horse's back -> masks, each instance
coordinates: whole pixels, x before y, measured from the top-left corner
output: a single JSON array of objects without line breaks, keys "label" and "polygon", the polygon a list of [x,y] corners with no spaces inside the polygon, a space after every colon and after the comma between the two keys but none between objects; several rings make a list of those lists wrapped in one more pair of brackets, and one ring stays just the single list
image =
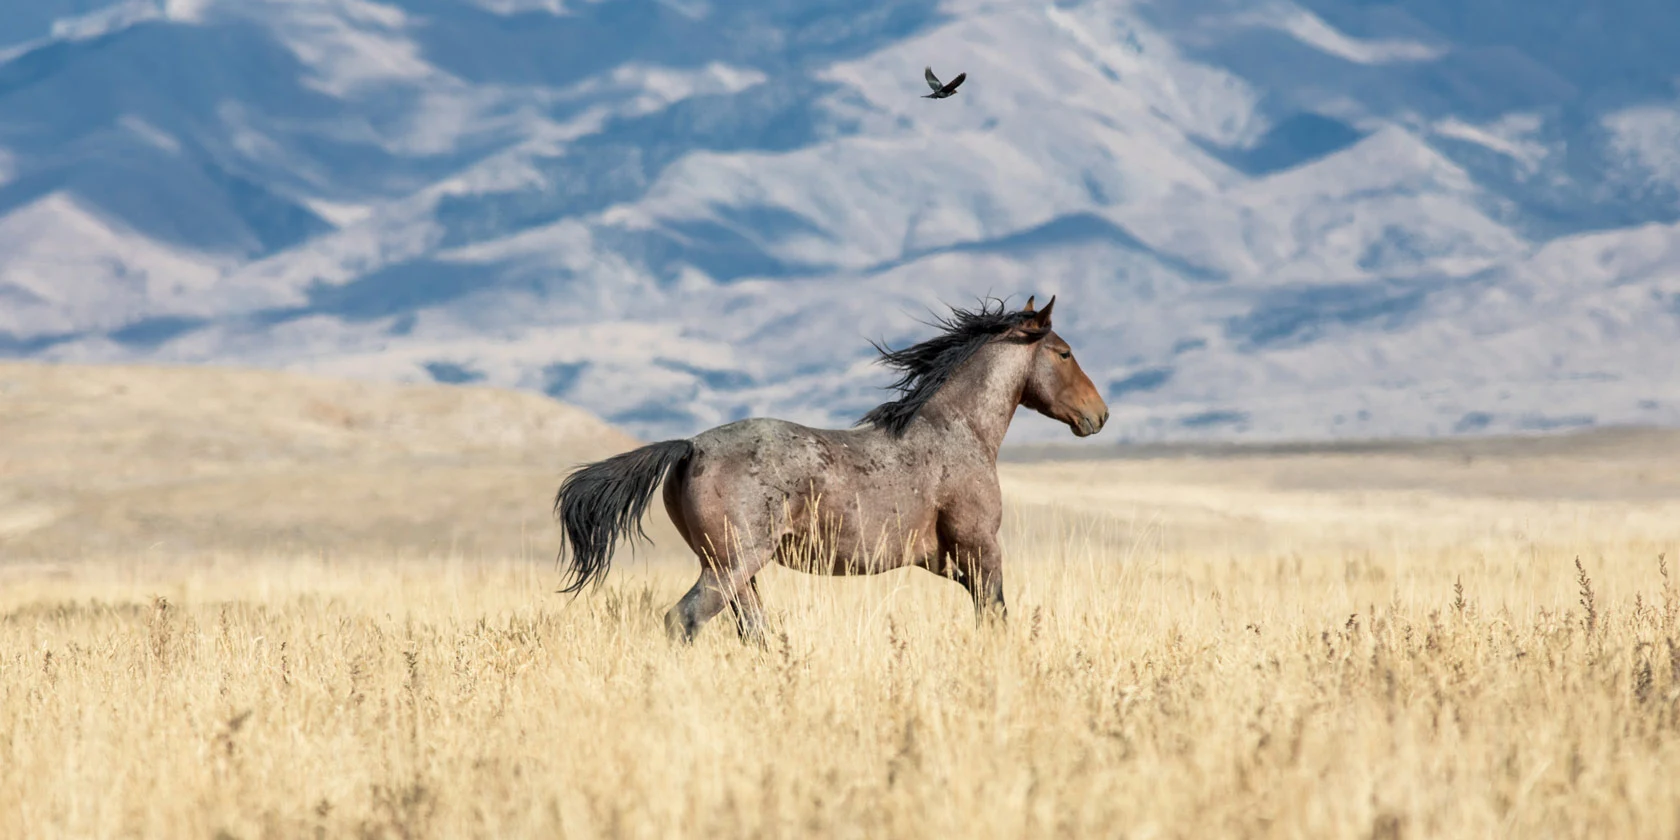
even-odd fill
[{"label": "horse's back", "polygon": [[705,431],[691,439],[699,457],[716,458],[756,458],[760,459],[796,457],[820,441],[837,433],[831,430],[820,430],[778,418],[754,417],[731,422]]}]

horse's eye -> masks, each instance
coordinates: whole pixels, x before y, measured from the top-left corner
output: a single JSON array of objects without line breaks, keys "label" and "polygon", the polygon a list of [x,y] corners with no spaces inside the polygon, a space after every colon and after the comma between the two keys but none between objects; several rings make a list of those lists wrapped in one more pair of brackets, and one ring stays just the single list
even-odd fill
[{"label": "horse's eye", "polygon": [[1071,351],[1059,351],[1058,354],[1060,358],[1065,359],[1069,359],[1071,356]]}]

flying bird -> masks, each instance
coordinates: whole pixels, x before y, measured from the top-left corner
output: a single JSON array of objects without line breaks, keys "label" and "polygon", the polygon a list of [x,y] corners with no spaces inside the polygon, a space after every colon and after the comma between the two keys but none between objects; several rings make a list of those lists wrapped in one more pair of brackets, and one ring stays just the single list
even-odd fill
[{"label": "flying bird", "polygon": [[925,79],[930,86],[934,92],[921,98],[943,99],[953,95],[966,78],[966,72],[960,73],[947,84],[942,84],[929,65],[925,70]]}]

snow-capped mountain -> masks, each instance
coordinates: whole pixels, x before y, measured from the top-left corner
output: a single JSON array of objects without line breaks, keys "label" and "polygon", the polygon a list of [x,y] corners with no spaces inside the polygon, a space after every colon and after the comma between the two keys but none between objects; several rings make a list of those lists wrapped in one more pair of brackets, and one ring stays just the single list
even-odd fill
[{"label": "snow-capped mountain", "polygon": [[[1058,297],[1057,325],[1111,401],[1109,440],[1436,435],[1680,420],[1680,176],[1680,5],[1636,0],[1583,4],[1558,0],[1059,0],[1050,4],[904,0],[129,0],[34,0],[0,16],[0,354],[51,359],[239,363],[382,379],[488,383],[541,391],[592,410],[644,437],[681,435],[750,414],[845,426],[886,395],[868,338],[897,345],[928,336],[928,314],[984,295]],[[925,66],[969,79],[953,99],[923,100]],[[1011,439],[1058,439],[1065,429],[1023,416]]]}]

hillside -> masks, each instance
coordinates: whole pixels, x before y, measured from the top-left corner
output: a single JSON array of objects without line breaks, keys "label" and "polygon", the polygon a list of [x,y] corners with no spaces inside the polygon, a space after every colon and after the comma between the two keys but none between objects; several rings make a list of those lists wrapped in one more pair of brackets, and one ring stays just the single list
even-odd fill
[{"label": "hillside", "polygon": [[[564,3],[523,0],[129,0],[102,8],[83,0],[46,0],[0,23],[0,353],[49,360],[236,364],[389,380],[475,383],[540,392],[583,407],[642,437],[678,435],[753,413],[842,426],[882,397],[868,339],[915,340],[929,309],[986,295],[1061,295],[1057,322],[1114,405],[1108,436],[1138,440],[1353,438],[1490,434],[1630,424],[1680,425],[1680,374],[1667,360],[1680,335],[1680,105],[1673,92],[1680,7],[1637,0],[1461,4],[1444,0],[1299,0],[1258,5],[1230,0],[1075,0],[1039,5],[930,0],[703,3],[646,0]],[[927,65],[970,81],[950,100],[921,100]],[[1013,440],[1053,439],[1055,424],[1027,421]]]},{"label": "hillside", "polygon": [[218,550],[343,552],[378,544],[385,552],[551,554],[558,545],[548,511],[558,479],[574,465],[629,449],[634,440],[581,410],[535,395],[486,388],[396,385],[332,380],[286,373],[197,367],[98,366],[9,363],[0,368],[0,560],[159,551],[164,555]]}]

